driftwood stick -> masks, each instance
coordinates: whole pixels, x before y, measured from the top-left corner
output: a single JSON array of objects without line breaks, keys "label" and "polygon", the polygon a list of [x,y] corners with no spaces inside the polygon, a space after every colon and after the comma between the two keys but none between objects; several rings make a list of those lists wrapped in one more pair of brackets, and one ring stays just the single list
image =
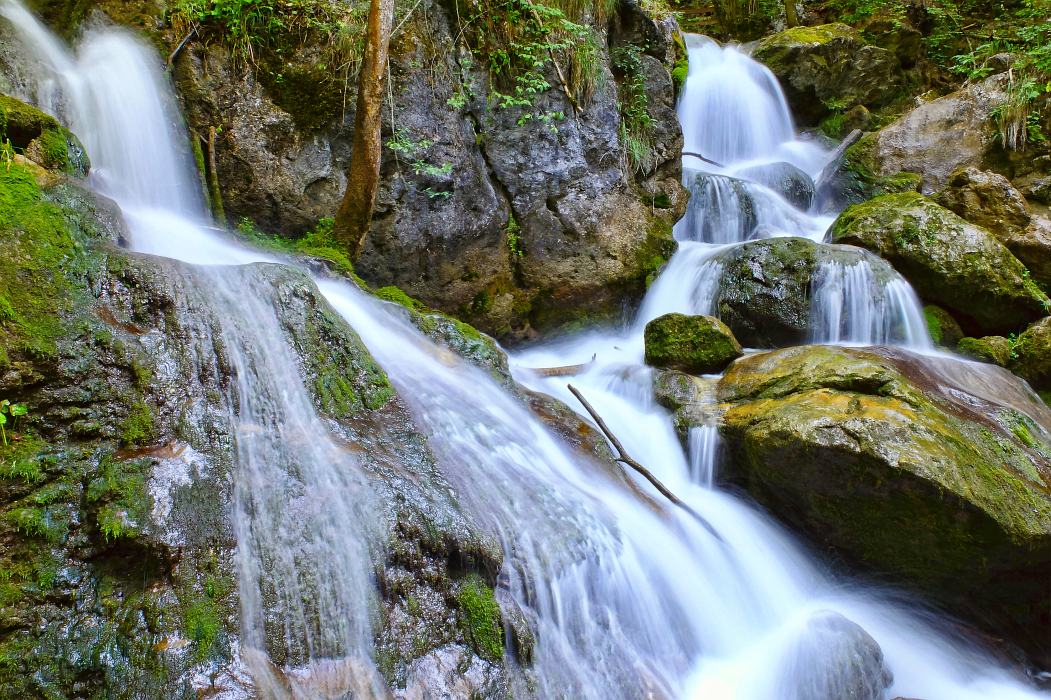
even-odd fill
[{"label": "driftwood stick", "polygon": [[723,541],[723,539],[706,519],[672,492],[646,468],[636,461],[628,454],[620,441],[612,432],[601,417],[578,389],[571,385],[567,385],[569,389],[592,417],[602,432],[612,445],[618,454],[616,461],[630,467],[640,474],[671,502],[689,514],[695,519],[719,541]]},{"label": "driftwood stick", "polygon": [[698,153],[685,151],[681,154],[684,156],[693,157],[698,159],[702,161],[716,166],[721,168],[726,167],[722,164],[718,162],[708,158]]},{"label": "driftwood stick", "polygon": [[182,40],[168,57],[167,66],[169,71],[172,69],[174,61],[189,41],[198,31],[198,27],[194,25]]},{"label": "driftwood stick", "polygon": [[538,376],[543,377],[548,377],[571,376],[582,373],[590,367],[596,360],[596,355],[595,354],[588,362],[572,365],[552,367],[534,368],[529,369]]}]

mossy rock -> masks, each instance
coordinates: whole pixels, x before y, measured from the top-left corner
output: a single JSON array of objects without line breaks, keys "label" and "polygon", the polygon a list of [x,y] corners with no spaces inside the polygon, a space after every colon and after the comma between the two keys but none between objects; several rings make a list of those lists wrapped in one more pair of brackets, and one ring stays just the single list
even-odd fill
[{"label": "mossy rock", "polygon": [[1051,317],[1042,319],[1028,327],[1017,339],[1013,348],[1014,355],[1010,365],[1010,369],[1025,379],[1035,388],[1043,390],[1051,389]]},{"label": "mossy rock", "polygon": [[57,170],[79,177],[85,177],[90,166],[85,149],[77,137],[58,123],[54,118],[38,109],[12,97],[0,94],[0,143],[8,140],[16,151],[22,152],[31,160],[47,169]]},{"label": "mossy rock", "polygon": [[994,364],[1005,368],[1011,363],[1012,351],[1011,342],[1003,336],[986,336],[981,338],[967,337],[960,338],[955,349],[961,354],[973,359]]},{"label": "mossy rock", "polygon": [[898,96],[904,84],[904,78],[898,58],[886,49],[868,44],[855,30],[845,24],[834,23],[817,26],[801,26],[787,29],[762,39],[753,52],[755,58],[769,67],[781,83],[793,112],[802,124],[815,125],[832,112],[832,106],[842,111],[861,104],[873,109],[888,104]]},{"label": "mossy rock", "polygon": [[742,349],[730,329],[718,319],[708,316],[693,316],[671,313],[650,321],[645,328],[645,362],[652,366],[699,374],[718,373],[734,360],[742,355]]},{"label": "mossy rock", "polygon": [[882,196],[844,210],[831,228],[831,238],[835,242],[865,247],[887,260],[912,283],[921,297],[950,311],[965,329],[977,335],[1007,332],[1044,316],[1051,303],[1046,295],[1032,281],[1025,267],[989,232],[968,222],[918,193],[909,192]]},{"label": "mossy rock", "polygon": [[949,348],[955,348],[964,335],[959,323],[944,309],[935,305],[926,305],[923,310],[927,326],[933,342],[937,345]]},{"label": "mossy rock", "polygon": [[[749,356],[736,362],[721,379],[717,394],[727,407],[722,434],[732,457],[722,472],[783,519],[824,546],[892,582],[914,586],[1032,650],[1046,653],[1048,641],[1040,626],[1051,610],[1045,587],[1051,575],[1051,450],[1047,409],[1011,375],[997,368],[975,380],[974,388],[944,380],[958,361],[942,358],[926,358],[892,350],[876,352],[809,345]],[[998,395],[1020,397],[997,405],[985,397],[988,385],[999,385]],[[973,370],[954,370],[957,376],[975,376]]]}]

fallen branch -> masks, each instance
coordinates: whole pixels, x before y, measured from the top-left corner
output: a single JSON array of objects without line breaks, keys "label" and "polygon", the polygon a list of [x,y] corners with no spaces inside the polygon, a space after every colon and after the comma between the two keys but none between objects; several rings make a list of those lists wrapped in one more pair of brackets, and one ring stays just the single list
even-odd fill
[{"label": "fallen branch", "polygon": [[818,176],[815,181],[815,192],[817,191],[833,177],[840,168],[846,152],[850,147],[860,140],[863,134],[860,129],[854,129],[843,140],[833,152],[831,157]]},{"label": "fallen branch", "polygon": [[189,41],[198,32],[198,26],[194,25],[182,40],[168,57],[167,66],[169,71],[172,69],[174,61]]},{"label": "fallen branch", "polygon": [[589,362],[572,365],[543,368],[530,368],[530,371],[541,377],[550,377],[571,376],[579,374],[585,371],[595,362],[596,357],[594,354]]},{"label": "fallen branch", "polygon": [[708,158],[698,153],[692,152],[688,152],[684,151],[681,155],[689,157],[694,157],[702,161],[716,166],[722,168],[727,167],[722,164],[718,162]]},{"label": "fallen branch", "polygon": [[633,469],[641,475],[663,495],[671,502],[692,516],[711,534],[719,541],[723,541],[723,539],[706,519],[672,492],[647,469],[629,455],[619,440],[608,427],[600,416],[578,389],[571,385],[567,385],[569,389],[592,417],[602,432],[612,445],[618,454],[615,460]]}]

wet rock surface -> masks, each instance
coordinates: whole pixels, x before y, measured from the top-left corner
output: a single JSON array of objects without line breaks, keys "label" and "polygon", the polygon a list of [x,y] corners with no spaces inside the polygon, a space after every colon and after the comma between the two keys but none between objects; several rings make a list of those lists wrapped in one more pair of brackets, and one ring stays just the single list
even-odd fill
[{"label": "wet rock surface", "polygon": [[716,373],[721,371],[731,362],[742,355],[742,349],[730,329],[718,319],[708,316],[689,316],[681,314],[667,314],[647,323],[645,330],[645,358],[648,365],[701,374]]},{"label": "wet rock surface", "polygon": [[980,373],[958,361],[917,356],[895,349],[859,350],[810,346],[748,356],[734,364],[719,383],[718,396],[727,405],[722,432],[732,456],[724,477],[743,486],[762,503],[810,537],[878,575],[909,583],[957,610],[979,625],[1000,631],[1038,656],[1049,651],[1039,629],[1049,610],[1045,584],[1051,567],[1051,470],[1048,408],[1022,383],[998,367]]}]

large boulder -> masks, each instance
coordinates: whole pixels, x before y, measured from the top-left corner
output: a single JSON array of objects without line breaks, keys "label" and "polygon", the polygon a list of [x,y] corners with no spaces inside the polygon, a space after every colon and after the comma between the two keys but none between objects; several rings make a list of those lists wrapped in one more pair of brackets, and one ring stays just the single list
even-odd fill
[{"label": "large boulder", "polygon": [[980,166],[1000,148],[993,114],[1007,99],[1008,74],[1003,73],[966,86],[951,94],[921,104],[892,123],[859,143],[855,159],[877,176],[890,177],[906,171],[916,173],[922,178],[922,192],[929,194],[941,190],[959,167]]},{"label": "large boulder", "polygon": [[645,342],[645,360],[650,366],[672,369],[698,374],[719,373],[734,360],[742,355],[742,348],[729,328],[718,319],[708,316],[690,316],[671,312],[646,323],[644,334]]},{"label": "large boulder", "polygon": [[1030,278],[1028,271],[1005,246],[986,230],[970,223],[919,194],[912,192],[887,195],[850,207],[840,215],[830,231],[833,242],[864,246],[887,260],[911,282],[922,298],[945,307],[968,329],[980,330],[986,334],[1006,332],[1042,317],[1051,303]]},{"label": "large boulder", "polygon": [[991,366],[977,372],[974,365],[946,358],[917,356],[888,348],[872,351],[808,345],[749,356],[735,362],[718,384],[718,399],[726,405],[722,434],[732,457],[722,470],[727,479],[742,486],[766,507],[823,546],[891,581],[917,587],[980,624],[1005,634],[1037,655],[1051,653],[1045,627],[1051,608],[1046,585],[1051,576],[1051,414],[1035,394],[1007,371]]},{"label": "large boulder", "polygon": [[979,361],[992,363],[1004,367],[1008,366],[1012,358],[1011,340],[1002,336],[986,336],[981,338],[967,337],[960,338],[956,346],[956,350],[963,355]]},{"label": "large boulder", "polygon": [[790,237],[753,241],[732,249],[718,257],[722,270],[715,310],[720,319],[727,324],[739,341],[747,347],[768,348],[804,343],[811,329],[812,314],[811,289],[823,262],[836,262],[847,266],[862,263],[870,265],[875,282],[886,281],[896,276],[894,270],[884,261],[864,250],[850,246],[818,244],[809,239]]},{"label": "large boulder", "polygon": [[753,53],[754,57],[768,66],[780,81],[796,119],[806,125],[815,125],[831,112],[830,103],[841,109],[849,109],[859,104],[871,108],[886,105],[898,96],[905,82],[899,61],[893,52],[866,43],[859,33],[845,24],[836,24],[794,27],[770,36],[759,42]]},{"label": "large boulder", "polygon": [[935,305],[926,305],[923,310],[929,333],[933,342],[937,345],[953,349],[964,336],[963,332],[958,323],[947,311]]}]

